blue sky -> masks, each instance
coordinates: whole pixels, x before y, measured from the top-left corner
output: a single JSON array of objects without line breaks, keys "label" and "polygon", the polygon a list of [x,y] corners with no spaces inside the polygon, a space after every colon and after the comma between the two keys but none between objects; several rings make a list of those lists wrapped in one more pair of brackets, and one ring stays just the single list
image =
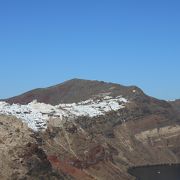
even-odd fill
[{"label": "blue sky", "polygon": [[20,0],[0,0],[0,7],[0,86],[0,98],[4,98],[16,95],[31,89],[39,87],[44,87],[56,84],[68,79],[75,78],[94,79],[120,83],[126,85],[136,85],[140,87],[148,94],[155,97],[163,99],[173,99],[180,98],[180,1],[176,0],[128,0],[124,1],[118,0],[32,0],[28,1]]}]

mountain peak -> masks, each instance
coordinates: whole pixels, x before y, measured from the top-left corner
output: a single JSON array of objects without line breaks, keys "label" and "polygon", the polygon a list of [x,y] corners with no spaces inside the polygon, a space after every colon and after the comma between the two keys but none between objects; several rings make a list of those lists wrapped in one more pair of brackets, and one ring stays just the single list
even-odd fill
[{"label": "mountain peak", "polygon": [[36,99],[39,103],[40,102],[53,105],[57,105],[61,103],[71,103],[83,101],[96,97],[100,97],[104,96],[109,95],[113,97],[120,96],[122,96],[129,99],[133,98],[136,96],[143,95],[144,97],[144,94],[142,90],[135,86],[125,86],[118,84],[113,83],[109,83],[102,81],[92,80],[88,80],[75,78],[53,86],[47,88],[43,88],[35,89],[31,91],[25,93],[18,96],[3,100],[11,104],[16,103],[23,104],[27,104],[31,102]]}]

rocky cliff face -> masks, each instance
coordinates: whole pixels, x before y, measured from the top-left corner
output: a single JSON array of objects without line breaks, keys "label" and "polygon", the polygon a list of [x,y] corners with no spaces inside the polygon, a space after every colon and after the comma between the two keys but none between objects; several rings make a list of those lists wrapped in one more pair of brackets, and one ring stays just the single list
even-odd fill
[{"label": "rocky cliff face", "polygon": [[51,163],[50,163],[44,150],[39,146],[38,141],[38,136],[32,131],[23,123],[19,120],[14,117],[2,116],[1,114],[0,119],[0,150],[1,148],[0,155],[1,160],[0,163],[0,179],[4,180],[34,179],[59,179],[63,178],[68,179],[68,175],[66,175],[60,172],[57,173],[56,170],[53,170]]},{"label": "rocky cliff face", "polygon": [[[152,164],[177,163],[180,162],[180,123],[180,117],[176,109],[172,104],[165,101],[161,101],[145,95],[139,88],[133,87],[126,87],[114,84],[94,81],[74,80],[44,90],[48,92],[48,103],[50,104],[79,102],[84,101],[90,98],[94,100],[93,102],[104,102],[103,98],[109,96],[113,98],[120,96],[128,100],[122,108],[113,109],[112,102],[104,105],[111,109],[98,114],[97,103],[91,105],[97,114],[93,116],[88,115],[88,113],[84,110],[87,104],[81,104],[82,106],[78,111],[82,111],[87,113],[79,116],[68,111],[69,116],[51,117],[46,121],[47,127],[42,131],[34,131],[28,128],[26,124],[12,116],[0,116],[0,148],[4,151],[0,151],[0,155],[4,162],[0,164],[0,179],[57,179],[98,180],[126,180],[135,179],[127,173],[127,169],[132,166]],[[27,103],[24,98],[27,94],[7,100],[7,102],[16,102]],[[46,103],[47,99],[43,99],[45,95],[41,95],[42,99],[37,95],[42,93],[42,90],[36,94],[36,98],[40,98],[41,102]],[[57,95],[54,90],[52,96],[49,90],[59,88]],[[57,106],[64,112],[64,106]],[[77,103],[75,107],[77,113]],[[50,101],[55,97],[56,100]],[[118,106],[122,106],[121,102]],[[65,88],[63,92],[60,91]],[[72,107],[66,105],[65,107]]]}]

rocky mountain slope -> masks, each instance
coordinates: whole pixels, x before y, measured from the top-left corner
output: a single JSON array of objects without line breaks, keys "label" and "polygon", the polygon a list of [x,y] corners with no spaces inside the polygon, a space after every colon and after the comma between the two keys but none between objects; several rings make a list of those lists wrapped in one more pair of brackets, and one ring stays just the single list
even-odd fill
[{"label": "rocky mountain slope", "polygon": [[[140,95],[144,93],[138,88],[133,86],[132,87],[128,87],[117,84],[111,83],[107,83],[100,81],[94,81],[78,79],[74,79],[67,81],[58,85],[46,88],[41,88],[33,90],[18,96],[3,100],[1,101],[5,101],[11,104],[14,103],[27,104],[31,102],[35,99],[39,102],[54,105],[80,102],[85,101],[94,97],[103,96],[104,94],[113,96],[114,97],[120,95],[126,98],[128,96],[133,97],[137,94],[139,94]],[[133,93],[133,91],[135,92],[136,90],[136,93]]]},{"label": "rocky mountain slope", "polygon": [[174,101],[170,101],[170,103],[173,107],[175,110],[179,115],[180,117],[180,99]]},{"label": "rocky mountain slope", "polygon": [[53,170],[51,165],[47,158],[47,157],[43,149],[38,146],[37,141],[37,136],[35,136],[34,132],[29,129],[26,125],[16,118],[2,115],[0,117],[0,150],[1,148],[0,155],[1,160],[0,163],[0,180],[25,179],[60,179],[69,176],[67,176],[62,173],[57,173]]},{"label": "rocky mountain slope", "polygon": [[[143,165],[153,164],[176,163],[180,162],[180,116],[178,113],[178,107],[168,102],[155,99],[144,94],[143,91],[136,87],[127,87],[110,83],[74,79],[53,87],[45,89],[34,90],[19,96],[5,100],[7,102],[1,102],[0,107],[0,114],[6,114],[0,116],[0,149],[4,150],[0,154],[4,162],[0,164],[0,179],[48,179],[107,180],[128,180],[135,179],[127,173],[128,167]],[[34,123],[35,126],[29,126],[29,122]],[[35,124],[42,121],[45,125],[41,126],[41,123]],[[44,128],[34,128],[37,125]],[[31,102],[36,99],[38,101]]]}]

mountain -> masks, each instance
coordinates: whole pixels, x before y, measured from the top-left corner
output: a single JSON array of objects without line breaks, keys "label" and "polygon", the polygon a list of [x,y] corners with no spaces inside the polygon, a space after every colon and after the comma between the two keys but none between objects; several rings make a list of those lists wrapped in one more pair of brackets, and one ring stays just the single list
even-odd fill
[{"label": "mountain", "polygon": [[[111,83],[106,83],[102,81],[94,81],[78,79],[73,79],[60,84],[46,88],[41,88],[30,91],[18,96],[3,100],[11,104],[14,103],[26,104],[32,102],[35,98],[38,102],[42,102],[44,103],[53,105],[57,105],[61,103],[72,103],[77,102],[84,101],[91,98],[96,96],[105,94],[110,95],[115,97],[119,95],[121,95],[125,97],[129,97],[130,95],[130,98],[134,97],[137,95],[143,95],[143,92],[138,88],[134,86],[128,87],[117,84]],[[137,91],[134,94],[133,91]]]},{"label": "mountain", "polygon": [[0,179],[48,179],[107,180],[128,180],[135,179],[128,172],[128,168],[135,166],[141,166],[159,164],[180,163],[180,126],[179,101],[173,102],[162,101],[147,95],[139,88],[135,86],[128,87],[112,83],[107,83],[99,81],[92,81],[86,80],[74,79],[52,87],[30,91],[22,95],[7,99],[0,103],[0,122],[0,149],[4,149],[0,153],[0,157],[4,160],[0,162]]}]

